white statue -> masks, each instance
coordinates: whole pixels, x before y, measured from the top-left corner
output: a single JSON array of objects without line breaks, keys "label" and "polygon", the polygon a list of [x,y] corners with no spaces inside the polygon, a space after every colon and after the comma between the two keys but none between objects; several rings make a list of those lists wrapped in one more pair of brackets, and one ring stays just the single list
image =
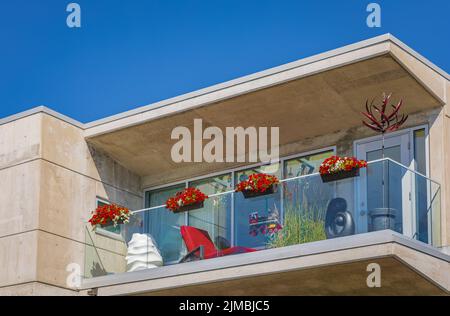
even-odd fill
[{"label": "white statue", "polygon": [[128,244],[127,255],[125,259],[127,260],[127,272],[130,272],[158,267],[163,265],[163,260],[161,255],[155,244],[155,243],[152,237],[146,234],[136,233],[132,235],[132,238]]}]

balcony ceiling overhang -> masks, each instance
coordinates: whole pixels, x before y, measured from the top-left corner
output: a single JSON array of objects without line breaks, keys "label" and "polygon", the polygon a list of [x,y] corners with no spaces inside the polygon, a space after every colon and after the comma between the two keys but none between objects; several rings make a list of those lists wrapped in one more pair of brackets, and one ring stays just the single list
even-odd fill
[{"label": "balcony ceiling overhang", "polygon": [[279,127],[281,155],[289,154],[289,144],[351,128],[361,126],[361,115],[366,99],[380,97],[383,92],[392,93],[395,102],[401,97],[404,101],[403,111],[410,114],[440,107],[444,104],[443,82],[449,78],[438,69],[418,57],[392,36],[384,36],[269,70],[206,89],[89,124],[85,131],[86,139],[96,148],[105,152],[138,175],[168,180],[175,174],[181,179],[237,166],[243,163],[174,163],[170,155],[172,146],[176,141],[171,139],[171,132],[175,127],[184,126],[193,131],[193,119],[203,119],[203,128],[216,125],[225,133],[225,127],[272,127]]}]

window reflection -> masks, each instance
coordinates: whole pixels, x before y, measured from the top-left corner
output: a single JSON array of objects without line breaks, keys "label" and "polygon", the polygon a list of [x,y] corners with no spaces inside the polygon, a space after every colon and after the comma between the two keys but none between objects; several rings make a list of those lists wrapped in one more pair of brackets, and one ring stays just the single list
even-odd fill
[{"label": "window reflection", "polygon": [[330,150],[319,153],[303,156],[285,161],[284,170],[285,170],[284,174],[284,178],[290,178],[315,173],[319,171],[320,164],[327,158],[334,154],[334,150]]},{"label": "window reflection", "polygon": [[[204,207],[200,209],[188,212],[188,225],[207,231],[211,239],[219,249],[221,239],[230,242],[231,238],[231,198],[230,194],[209,197],[204,203]],[[232,178],[231,174],[227,174],[191,182],[189,184],[190,187],[194,187],[199,189],[205,194],[210,195],[225,192],[232,189]]]},{"label": "window reflection", "polygon": [[[184,213],[180,213],[176,214],[168,210],[164,207],[159,208],[145,213],[144,220],[145,222],[144,231],[152,236],[156,242],[165,263],[177,262],[185,251],[179,228],[185,223],[185,217]],[[184,184],[174,186],[153,191],[147,193],[147,207],[153,207],[165,204],[167,199],[185,188]]]}]

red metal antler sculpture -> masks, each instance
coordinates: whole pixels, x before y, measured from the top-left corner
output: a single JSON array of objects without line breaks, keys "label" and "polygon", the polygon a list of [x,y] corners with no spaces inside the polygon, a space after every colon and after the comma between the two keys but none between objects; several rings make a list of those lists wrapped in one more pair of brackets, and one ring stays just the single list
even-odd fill
[{"label": "red metal antler sculpture", "polygon": [[[364,125],[382,134],[393,131],[397,130],[400,126],[404,124],[408,118],[408,115],[403,114],[399,118],[399,111],[403,104],[403,100],[400,100],[396,106],[392,105],[392,112],[388,114],[387,112],[388,104],[392,95],[390,93],[387,97],[384,93],[381,108],[373,104],[373,99],[369,105],[367,99],[366,104],[366,112],[361,112],[370,122],[363,121]],[[374,111],[378,113],[378,115],[375,114]]]},{"label": "red metal antler sculpture", "polygon": [[[368,100],[366,102],[366,112],[361,112],[365,117],[369,119],[369,122],[363,121],[363,124],[373,130],[382,134],[382,156],[384,159],[384,134],[387,132],[391,132],[397,130],[400,126],[404,124],[408,118],[408,115],[403,114],[399,118],[399,110],[403,104],[403,100],[400,100],[396,106],[392,105],[392,112],[388,114],[387,109],[391,97],[391,93],[387,96],[383,92],[383,98],[382,102],[381,107],[374,105],[372,100],[369,107]],[[378,113],[378,115],[375,114],[374,111]]]}]

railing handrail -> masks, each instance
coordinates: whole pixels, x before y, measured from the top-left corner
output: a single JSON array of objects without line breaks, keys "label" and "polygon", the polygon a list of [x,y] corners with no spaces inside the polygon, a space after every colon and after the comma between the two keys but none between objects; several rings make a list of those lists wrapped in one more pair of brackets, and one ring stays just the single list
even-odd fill
[{"label": "railing handrail", "polygon": [[402,167],[407,170],[420,176],[434,183],[440,187],[441,186],[440,183],[415,170],[411,169],[408,167],[388,157],[384,158],[382,158],[368,162],[368,164],[379,162],[385,160],[387,160]]},{"label": "railing handrail", "polygon": [[[401,167],[426,179],[434,183],[440,187],[439,183],[424,175],[417,171],[413,170],[406,166],[388,157],[378,159],[367,162],[369,164],[373,164],[379,162],[385,161],[389,161],[400,166]],[[280,182],[281,183],[289,181],[301,179],[314,176],[320,176],[320,172],[315,172],[315,173],[293,177],[285,179],[281,179]],[[133,214],[148,211],[150,211],[164,207],[165,207],[165,203],[161,205],[155,206],[138,210],[132,211],[130,212]],[[207,197],[214,197],[234,193],[235,191],[234,189],[226,191],[209,195]]]}]

